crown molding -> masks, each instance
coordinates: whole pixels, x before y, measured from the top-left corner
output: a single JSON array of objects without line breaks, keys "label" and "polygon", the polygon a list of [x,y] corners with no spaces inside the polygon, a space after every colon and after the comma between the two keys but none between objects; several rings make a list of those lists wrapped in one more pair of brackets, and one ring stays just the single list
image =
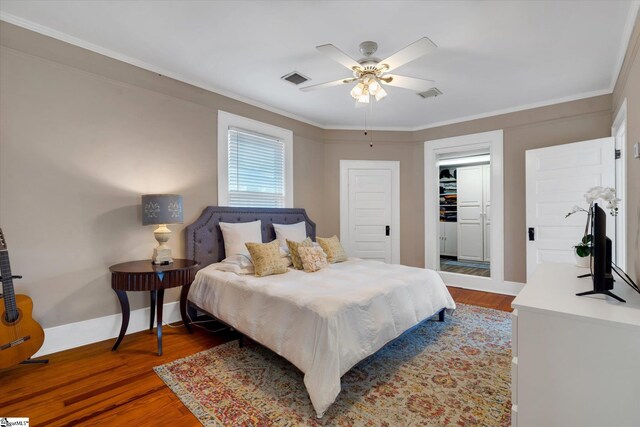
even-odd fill
[{"label": "crown molding", "polygon": [[617,60],[613,70],[612,79],[609,86],[611,92],[613,92],[620,75],[626,54],[627,50],[628,50],[637,17],[640,12],[640,0],[633,0],[630,5],[629,13],[623,30],[623,34]]},{"label": "crown molding", "polygon": [[[370,131],[405,131],[414,132],[444,126],[476,120],[491,117],[553,105],[584,99],[610,94],[613,92],[607,88],[602,90],[592,91],[551,100],[517,106],[499,110],[492,111],[475,115],[464,116],[446,121],[436,122],[426,125],[414,127],[400,127],[396,128],[390,127],[376,127],[367,129]],[[362,130],[362,127],[342,126],[334,126],[328,125],[324,130]]]},{"label": "crown molding", "polygon": [[[279,115],[311,125],[324,130],[363,130],[362,126],[348,126],[318,123],[312,120],[236,94],[219,88],[204,82],[188,78],[180,74],[169,71],[156,66],[99,46],[67,34],[25,19],[0,11],[0,20],[91,51],[170,78],[181,82],[186,83]],[[623,41],[625,42],[621,49],[613,80],[613,85],[608,88],[535,103],[526,104],[469,116],[463,116],[444,121],[411,127],[392,126],[388,127],[372,127],[367,130],[374,131],[396,131],[413,132],[485,118],[573,101],[612,93],[620,71],[631,35],[633,30],[635,18],[640,8],[640,0],[634,0],[631,5],[631,10],[625,26]]]},{"label": "crown molding", "polygon": [[94,44],[34,22],[0,11],[0,20],[44,35],[99,54],[152,72],[209,91],[292,119],[323,129],[323,125],[301,116],[274,107],[249,98],[244,97],[201,81],[192,79],[179,74],[117,52]]}]

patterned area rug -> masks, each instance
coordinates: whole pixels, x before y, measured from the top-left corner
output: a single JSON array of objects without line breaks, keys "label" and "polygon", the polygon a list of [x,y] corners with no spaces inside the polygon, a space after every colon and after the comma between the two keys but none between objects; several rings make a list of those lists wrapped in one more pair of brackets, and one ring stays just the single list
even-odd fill
[{"label": "patterned area rug", "polygon": [[425,426],[508,426],[510,422],[510,345],[511,325],[509,313],[460,304],[456,312],[442,323],[430,320],[409,331],[349,371],[342,379],[342,391],[321,420],[317,420],[303,382],[303,374],[291,364],[271,351],[256,344],[239,348],[236,340],[153,369],[205,426]]}]

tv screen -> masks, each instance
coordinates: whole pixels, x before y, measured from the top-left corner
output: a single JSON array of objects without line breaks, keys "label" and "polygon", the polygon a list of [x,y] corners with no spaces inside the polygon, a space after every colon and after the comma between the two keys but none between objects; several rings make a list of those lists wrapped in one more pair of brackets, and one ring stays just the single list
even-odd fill
[{"label": "tv screen", "polygon": [[591,255],[592,267],[591,274],[593,281],[593,290],[576,294],[578,296],[583,296],[597,294],[605,294],[623,303],[627,302],[611,292],[614,286],[614,280],[612,274],[612,242],[606,235],[606,213],[596,204],[594,204],[591,228],[592,240],[592,248]]},{"label": "tv screen", "polygon": [[592,272],[594,287],[594,291],[599,291],[612,290],[614,286],[614,280],[612,274],[611,262],[612,250],[612,241],[606,235],[606,212],[596,204],[594,203],[592,229],[592,262],[593,268]]}]

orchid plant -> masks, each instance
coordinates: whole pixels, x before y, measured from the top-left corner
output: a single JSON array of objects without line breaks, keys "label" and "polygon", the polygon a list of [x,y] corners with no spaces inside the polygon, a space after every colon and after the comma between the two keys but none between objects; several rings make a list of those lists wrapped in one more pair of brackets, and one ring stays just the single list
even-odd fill
[{"label": "orchid plant", "polygon": [[581,242],[574,246],[576,249],[576,254],[580,257],[588,257],[591,253],[591,248],[592,236],[589,232],[590,221],[593,214],[594,203],[601,199],[606,202],[606,207],[612,216],[616,216],[618,213],[618,204],[622,199],[616,198],[615,189],[610,187],[604,187],[598,186],[590,188],[584,196],[586,201],[589,206],[587,209],[577,205],[574,206],[570,212],[566,214],[565,218],[579,212],[583,212],[587,213],[587,219],[584,234]]}]

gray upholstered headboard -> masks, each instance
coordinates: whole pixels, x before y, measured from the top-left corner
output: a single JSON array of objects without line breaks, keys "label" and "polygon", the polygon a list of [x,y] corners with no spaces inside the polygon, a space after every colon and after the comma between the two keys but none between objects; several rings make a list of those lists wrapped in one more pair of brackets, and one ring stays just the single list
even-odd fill
[{"label": "gray upholstered headboard", "polygon": [[298,208],[245,208],[208,206],[194,223],[185,228],[186,236],[186,255],[188,259],[194,259],[200,263],[200,268],[219,261],[225,258],[223,236],[219,226],[219,222],[235,223],[248,222],[258,220],[262,220],[262,242],[269,242],[275,239],[275,232],[272,224],[292,224],[306,221],[307,235],[315,241],[316,237],[316,224],[310,220],[304,209]]}]

